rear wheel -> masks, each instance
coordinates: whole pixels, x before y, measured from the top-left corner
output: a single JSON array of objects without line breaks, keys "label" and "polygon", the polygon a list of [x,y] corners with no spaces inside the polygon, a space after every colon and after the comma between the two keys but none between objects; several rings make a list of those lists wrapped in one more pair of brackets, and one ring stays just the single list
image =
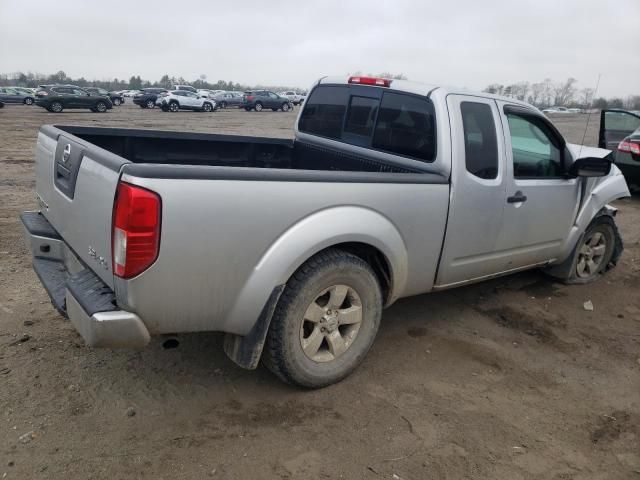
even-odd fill
[{"label": "rear wheel", "polygon": [[50,108],[49,108],[51,112],[57,113],[61,113],[63,111],[63,107],[64,108],[62,103],[58,101],[55,101],[51,103]]},{"label": "rear wheel", "polygon": [[271,371],[288,383],[309,388],[318,388],[340,381],[352,372],[365,357],[375,338],[380,322],[382,307],[382,294],[376,275],[368,264],[360,258],[344,251],[331,249],[316,255],[298,269],[287,283],[274,313],[266,341],[263,361]]},{"label": "rear wheel", "polygon": [[95,111],[100,112],[98,113],[103,113],[107,111],[107,106],[105,102],[100,101],[96,103],[95,107]]},{"label": "rear wheel", "polygon": [[32,105],[34,101],[32,98],[28,97],[24,99],[24,104],[28,105]]},{"label": "rear wheel", "polygon": [[255,111],[259,112],[263,110],[263,106],[262,103],[258,102],[256,102],[255,107]]},{"label": "rear wheel", "polygon": [[121,104],[121,100],[118,98],[116,98],[113,100],[113,104],[116,106],[120,106]]},{"label": "rear wheel", "polygon": [[281,106],[283,112],[288,112],[290,108],[290,106],[288,102],[286,102],[282,104],[282,108]]},{"label": "rear wheel", "polygon": [[180,107],[179,106],[178,102],[173,101],[169,103],[169,111],[174,112],[178,112]]},{"label": "rear wheel", "polygon": [[146,108],[153,109],[155,106],[155,102],[152,100],[147,100],[145,106],[146,104]]}]

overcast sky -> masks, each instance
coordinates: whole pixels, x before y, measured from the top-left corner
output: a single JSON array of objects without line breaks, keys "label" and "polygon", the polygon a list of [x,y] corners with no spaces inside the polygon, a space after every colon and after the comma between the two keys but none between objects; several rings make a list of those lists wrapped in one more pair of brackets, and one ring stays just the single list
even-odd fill
[{"label": "overcast sky", "polygon": [[410,0],[224,1],[196,0],[181,1],[99,0],[0,0],[0,73],[27,71],[50,73],[62,70],[72,77],[83,76],[88,79],[127,78],[135,74],[152,81],[166,74],[191,80],[204,73],[211,82],[221,79],[248,84],[308,86],[320,76],[358,71],[404,73],[410,80],[480,89],[493,82],[506,84],[523,80],[533,82],[549,78],[558,81],[571,76],[579,79],[579,88],[594,87],[599,73],[603,74],[598,95],[621,96],[640,93],[640,0]]}]

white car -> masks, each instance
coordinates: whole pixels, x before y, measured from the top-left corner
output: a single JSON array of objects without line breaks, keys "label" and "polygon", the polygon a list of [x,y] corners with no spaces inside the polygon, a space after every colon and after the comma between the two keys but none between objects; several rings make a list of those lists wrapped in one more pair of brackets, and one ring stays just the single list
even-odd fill
[{"label": "white car", "polygon": [[292,104],[296,105],[300,105],[303,101],[303,97],[295,92],[293,91],[283,91],[285,92],[280,92],[279,95],[283,97],[288,98]]},{"label": "white car", "polygon": [[125,97],[132,97],[141,92],[139,91],[141,90],[124,90],[121,94]]},{"label": "white car", "polygon": [[568,108],[564,107],[554,107],[556,106],[545,109],[542,109],[543,113],[547,114],[551,113],[556,114],[564,114],[571,113]]},{"label": "white car", "polygon": [[196,93],[184,90],[172,90],[160,95],[156,101],[156,105],[161,107],[162,111],[167,111],[176,112],[182,109],[185,110],[191,110],[209,112],[215,111],[217,107],[216,101],[207,97],[201,97]]}]

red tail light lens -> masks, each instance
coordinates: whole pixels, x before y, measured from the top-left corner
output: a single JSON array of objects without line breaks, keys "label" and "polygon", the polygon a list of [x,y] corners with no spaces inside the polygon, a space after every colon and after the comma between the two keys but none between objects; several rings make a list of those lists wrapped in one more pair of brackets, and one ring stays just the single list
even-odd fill
[{"label": "red tail light lens", "polygon": [[245,97],[247,101],[252,101],[254,98],[254,96],[252,95],[248,95]]},{"label": "red tail light lens", "polygon": [[48,92],[41,90],[43,91],[38,91],[36,92],[36,96],[40,97],[47,96],[48,94]]},{"label": "red tail light lens", "polygon": [[618,146],[618,151],[630,153],[636,155],[640,155],[640,143],[635,142],[628,140],[624,139]]},{"label": "red tail light lens", "polygon": [[113,270],[115,275],[126,279],[131,278],[143,272],[153,264],[158,256],[160,235],[161,213],[161,199],[156,193],[140,187],[121,182],[118,186],[114,205],[112,239]]},{"label": "red tail light lens", "polygon": [[392,80],[388,79],[372,77],[353,76],[349,78],[348,83],[355,84],[370,85],[375,86],[390,87]]}]

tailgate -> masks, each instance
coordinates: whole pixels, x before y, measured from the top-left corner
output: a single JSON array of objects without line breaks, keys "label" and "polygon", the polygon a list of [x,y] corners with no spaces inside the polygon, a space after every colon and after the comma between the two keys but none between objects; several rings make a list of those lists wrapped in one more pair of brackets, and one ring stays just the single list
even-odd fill
[{"label": "tailgate", "polygon": [[127,161],[64,131],[63,127],[43,126],[39,132],[36,155],[36,189],[42,213],[76,255],[108,285],[113,288],[111,240],[112,210],[121,167]]}]

